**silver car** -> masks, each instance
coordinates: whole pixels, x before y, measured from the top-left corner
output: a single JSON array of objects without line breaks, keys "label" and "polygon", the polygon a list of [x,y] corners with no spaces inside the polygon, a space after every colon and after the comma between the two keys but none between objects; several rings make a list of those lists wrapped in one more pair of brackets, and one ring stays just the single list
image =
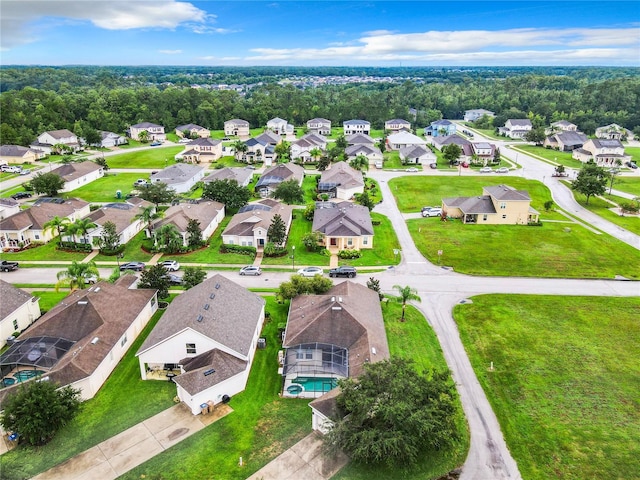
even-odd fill
[{"label": "silver car", "polygon": [[313,267],[308,267],[297,270],[297,274],[302,276],[305,277],[313,277],[316,275],[323,275],[324,272],[322,268],[318,267],[315,267],[311,266]]},{"label": "silver car", "polygon": [[242,276],[249,275],[253,275],[257,276],[261,275],[262,272],[260,267],[258,266],[246,266],[241,268],[239,274]]}]

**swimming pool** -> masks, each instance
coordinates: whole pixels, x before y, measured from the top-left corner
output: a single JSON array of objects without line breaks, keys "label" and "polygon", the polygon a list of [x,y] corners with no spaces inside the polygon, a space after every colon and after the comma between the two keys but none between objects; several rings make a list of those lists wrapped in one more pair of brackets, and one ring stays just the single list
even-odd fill
[{"label": "swimming pool", "polygon": [[23,370],[13,374],[13,376],[17,382],[22,382],[44,374],[45,372],[41,370]]},{"label": "swimming pool", "polygon": [[321,392],[325,393],[331,390],[337,386],[337,379],[329,377],[298,377],[291,381],[292,383],[301,385],[304,387],[304,391],[311,392]]}]

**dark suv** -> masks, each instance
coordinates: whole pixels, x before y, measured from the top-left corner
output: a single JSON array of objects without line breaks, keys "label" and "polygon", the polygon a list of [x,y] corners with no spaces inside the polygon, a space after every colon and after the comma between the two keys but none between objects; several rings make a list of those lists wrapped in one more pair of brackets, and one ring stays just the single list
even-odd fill
[{"label": "dark suv", "polygon": [[336,268],[331,269],[329,273],[329,277],[341,277],[354,278],[357,272],[355,268],[350,266],[341,266]]}]

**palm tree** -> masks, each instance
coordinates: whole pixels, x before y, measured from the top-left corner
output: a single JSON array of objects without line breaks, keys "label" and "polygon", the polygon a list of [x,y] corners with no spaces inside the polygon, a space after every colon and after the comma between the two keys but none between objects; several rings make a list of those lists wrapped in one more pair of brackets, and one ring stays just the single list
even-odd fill
[{"label": "palm tree", "polygon": [[66,237],[71,237],[74,244],[75,242],[76,244],[76,235],[78,232],[78,228],[75,222],[73,223],[69,223],[65,226],[64,231],[66,235]]},{"label": "palm tree", "polygon": [[51,230],[56,230],[58,234],[58,243],[60,243],[62,239],[61,235],[63,231],[65,231],[69,224],[69,220],[66,218],[62,218],[58,216],[54,216],[54,217],[43,225],[43,229],[44,233],[45,233]]},{"label": "palm tree", "polygon": [[322,156],[322,151],[317,147],[312,148],[309,153],[315,162],[317,162],[318,158]]},{"label": "palm tree", "polygon": [[57,273],[57,277],[58,281],[56,285],[56,291],[63,285],[68,285],[71,291],[77,288],[84,289],[87,283],[94,279],[97,280],[99,277],[99,272],[96,266],[95,262],[91,261],[87,263],[84,263],[73,261],[71,265],[66,269]]},{"label": "palm tree", "polygon": [[146,130],[142,130],[138,135],[138,140],[143,143],[147,143],[149,139],[149,132]]},{"label": "palm tree", "polygon": [[397,302],[402,304],[402,314],[401,321],[405,321],[405,315],[406,303],[411,300],[421,302],[421,298],[417,294],[417,290],[409,286],[403,287],[399,285],[395,285],[392,287],[398,291],[399,295],[395,298]]},{"label": "palm tree", "polygon": [[88,218],[81,218],[83,219],[78,219],[74,221],[73,225],[75,229],[75,233],[79,234],[83,237],[84,243],[87,243],[86,234],[92,229],[98,226]]},{"label": "palm tree", "polygon": [[151,205],[144,208],[139,214],[135,215],[133,220],[141,220],[147,224],[147,231],[148,239],[152,237],[152,221],[163,217],[163,213],[158,212],[155,207],[156,206]]},{"label": "palm tree", "polygon": [[175,226],[171,224],[166,224],[155,232],[156,245],[165,252],[174,252],[179,250],[183,242],[182,236]]},{"label": "palm tree", "polygon": [[236,160],[240,161],[243,155],[242,154],[246,153],[248,149],[248,147],[243,141],[239,140],[238,140],[232,144],[235,150],[235,156]]},{"label": "palm tree", "polygon": [[349,165],[353,168],[360,171],[367,170],[368,170],[369,166],[369,162],[367,157],[363,154],[359,154],[349,162]]}]

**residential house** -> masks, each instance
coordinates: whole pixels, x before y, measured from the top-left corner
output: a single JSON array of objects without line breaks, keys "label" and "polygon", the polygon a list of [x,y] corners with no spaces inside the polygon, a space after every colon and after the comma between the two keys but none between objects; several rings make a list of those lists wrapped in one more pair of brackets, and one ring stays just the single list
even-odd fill
[{"label": "residential house", "polygon": [[369,209],[364,206],[346,202],[335,203],[331,202],[321,202],[316,205],[312,227],[312,231],[323,233],[322,245],[331,251],[369,249],[373,248],[373,240],[374,232]]},{"label": "residential house", "polygon": [[199,222],[199,226],[202,234],[202,239],[205,241],[209,239],[225,216],[225,206],[220,202],[201,200],[195,203],[190,203],[174,205],[170,206],[165,212],[163,217],[155,221],[153,225],[153,230],[156,231],[165,225],[173,225],[182,237],[182,242],[183,246],[187,246],[189,240],[188,227],[190,220],[195,220]]},{"label": "residential house", "polygon": [[83,400],[93,398],[147,324],[158,307],[156,290],[131,288],[138,278],[134,275],[124,275],[113,284],[106,282],[99,282],[87,289],[77,290],[64,299],[17,338],[13,345],[0,356],[0,367],[5,385],[14,382],[12,386],[0,390],[0,401],[17,387],[15,380],[18,371],[25,370],[42,376],[53,383],[78,389]]},{"label": "residential house", "polygon": [[420,165],[436,163],[437,159],[436,155],[427,147],[422,145],[410,145],[399,149],[399,157],[403,164],[413,164]]},{"label": "residential house", "polygon": [[275,190],[280,183],[291,180],[295,180],[297,184],[301,186],[304,178],[304,168],[293,163],[289,162],[290,163],[279,163],[265,170],[255,186],[255,191],[264,197],[270,196]]},{"label": "residential house", "polygon": [[478,165],[486,165],[494,162],[496,151],[495,145],[487,142],[475,142],[473,143],[461,145],[462,153],[459,160]]},{"label": "residential house", "polygon": [[577,132],[577,125],[574,124],[566,120],[560,120],[550,124],[550,128],[546,129],[545,133],[548,135],[555,133],[562,132]]},{"label": "residential house", "polygon": [[364,120],[360,120],[354,119],[354,120],[343,121],[343,129],[345,137],[351,135],[358,134],[362,134],[369,135],[371,130],[370,122]]},{"label": "residential house", "polygon": [[494,112],[483,109],[473,109],[471,110],[466,110],[464,116],[463,120],[466,122],[474,122],[484,116],[493,117],[495,116]]},{"label": "residential house", "polygon": [[147,139],[151,141],[166,141],[166,136],[165,131],[163,126],[148,122],[144,122],[129,126],[128,133],[129,137],[135,140],[140,140],[140,134],[144,131],[146,131],[148,135]]},{"label": "residential house", "polygon": [[400,131],[402,132],[392,134],[387,136],[386,142],[387,146],[390,150],[399,150],[406,147],[420,146],[424,146],[428,143],[419,137],[411,133],[404,131]]},{"label": "residential house", "polygon": [[447,136],[440,136],[432,138],[432,143],[434,147],[440,151],[446,146],[453,143],[458,145],[462,149],[464,145],[471,145],[471,142],[457,134]]},{"label": "residential house", "polygon": [[239,119],[233,119],[224,122],[224,131],[226,136],[246,137],[250,137],[250,126],[249,122]]},{"label": "residential house", "polygon": [[20,212],[20,203],[16,200],[9,197],[5,198],[0,198],[0,220],[1,220],[15,214]]},{"label": "residential house", "polygon": [[605,167],[615,167],[623,164],[631,160],[631,156],[626,154],[624,147],[620,140],[612,139],[613,140],[599,139],[588,139],[581,148],[573,149],[572,157],[584,163],[594,161],[597,165]]},{"label": "residential house", "polygon": [[464,224],[489,224],[522,225],[538,222],[540,213],[531,207],[531,199],[527,191],[521,191],[505,185],[483,187],[483,196],[443,198],[442,203],[443,215],[454,218],[461,218]]},{"label": "residential house", "polygon": [[424,130],[424,135],[434,137],[455,135],[456,131],[456,124],[450,121],[445,119],[441,119],[433,122],[427,127]]},{"label": "residential house", "polygon": [[236,156],[237,160],[251,164],[264,162],[265,166],[271,166],[277,157],[275,150],[275,145],[269,142],[267,138],[260,139],[256,138],[251,138],[245,141],[246,148],[246,152],[237,152]]},{"label": "residential house", "polygon": [[206,137],[208,138],[198,138],[192,141],[185,146],[185,150],[175,156],[176,159],[181,159],[186,163],[198,164],[201,163],[209,163],[214,162],[221,158],[223,153],[222,145],[222,141]]},{"label": "residential house", "polygon": [[613,140],[621,140],[619,141],[634,140],[634,135],[632,131],[614,123],[612,124],[596,128],[595,134],[598,139]]},{"label": "residential house", "polygon": [[[210,138],[210,130],[198,125],[191,123],[187,124],[176,127],[176,133],[179,137],[184,138],[193,138],[191,139],[200,138]],[[186,136],[184,132],[188,132]]]},{"label": "residential house", "polygon": [[282,135],[270,130],[266,130],[261,134],[254,138],[260,142],[264,144],[268,144],[274,146],[274,147],[282,142]]},{"label": "residential house", "polygon": [[307,121],[307,128],[310,133],[316,133],[322,135],[331,135],[331,121],[323,118],[315,118]]},{"label": "residential house", "polygon": [[403,119],[393,119],[385,122],[385,131],[394,132],[406,131],[409,132],[411,131],[411,123]]},{"label": "residential house", "polygon": [[553,134],[546,137],[543,143],[543,147],[552,148],[561,151],[572,151],[578,148],[581,148],[588,139],[588,138],[583,132],[569,131],[564,131]]},{"label": "residential house", "polygon": [[300,138],[299,140],[292,142],[290,147],[292,160],[299,160],[303,162],[307,162],[315,160],[318,160],[319,156],[314,158],[311,154],[312,151],[317,150],[321,153],[325,153],[327,146],[327,138],[319,134],[307,134]]},{"label": "residential house", "polygon": [[261,297],[221,275],[217,274],[186,291],[174,299],[135,355],[139,358],[141,376],[144,381],[152,377],[155,370],[170,370],[177,373],[172,379],[177,389],[177,397],[189,407],[194,415],[200,413],[204,407],[229,401],[232,396],[243,391],[246,386],[265,315],[265,301]]},{"label": "residential house", "polygon": [[13,343],[13,338],[12,334],[15,332],[22,332],[41,316],[41,312],[39,304],[39,297],[34,296],[23,290],[15,287],[11,284],[5,281],[0,279],[0,297],[2,300],[0,303],[0,347],[8,343]]},{"label": "residential house", "polygon": [[354,195],[363,193],[365,184],[362,172],[351,167],[346,162],[342,161],[331,165],[328,169],[322,172],[318,186],[318,193],[322,194],[324,193],[328,194],[330,198],[337,198],[343,200],[348,200],[353,199]]},{"label": "residential house", "polygon": [[46,155],[44,151],[17,145],[2,145],[0,148],[0,165],[19,163],[32,163],[45,157]]},{"label": "residential house", "polygon": [[295,127],[287,122],[287,121],[279,117],[275,117],[267,122],[266,127],[267,129],[272,131],[280,135],[295,135]]},{"label": "residential house", "polygon": [[347,158],[347,161],[350,161],[361,155],[365,156],[369,161],[370,166],[374,165],[378,162],[382,162],[384,158],[383,154],[379,148],[373,145],[361,144],[349,145],[345,150],[345,154]]},{"label": "residential house", "polygon": [[345,138],[347,145],[362,145],[375,146],[375,140],[367,134],[353,134]]},{"label": "residential house", "polygon": [[104,231],[104,227],[107,222],[112,222],[115,226],[119,245],[124,245],[148,225],[140,218],[135,218],[143,212],[145,208],[151,207],[155,213],[155,208],[154,204],[139,198],[134,197],[120,203],[109,203],[90,213],[86,218],[97,226],[86,233],[87,240],[95,249],[99,249],[99,241]]},{"label": "residential house", "polygon": [[52,172],[60,176],[65,182],[61,192],[69,192],[88,184],[104,176],[104,167],[92,161],[88,160],[80,163],[72,163],[64,164],[52,171]]},{"label": "residential house", "polygon": [[30,148],[44,152],[46,154],[51,154],[54,150],[54,146],[61,145],[65,146],[74,152],[82,149],[82,146],[77,136],[72,132],[66,129],[60,129],[62,130],[48,131],[41,134],[37,137],[37,141],[31,144]]},{"label": "residential house", "polygon": [[506,136],[513,139],[523,139],[529,131],[531,131],[533,127],[531,121],[528,119],[508,119],[503,127],[499,127],[499,134]]},{"label": "residential house", "polygon": [[0,221],[0,246],[4,249],[20,249],[29,245],[33,242],[45,243],[51,240],[58,233],[55,229],[45,231],[44,225],[56,216],[67,220],[71,223],[90,214],[89,202],[74,198],[67,199],[57,198],[40,198],[30,208],[23,210]]},{"label": "residential house", "polygon": [[187,193],[199,181],[203,179],[205,174],[205,168],[189,164],[179,163],[168,167],[156,173],[152,173],[149,180],[153,183],[162,182],[177,193]]},{"label": "residential house", "polygon": [[273,218],[276,214],[280,215],[286,227],[287,234],[291,226],[293,206],[284,204],[272,199],[264,199],[257,202],[251,203],[241,208],[232,218],[222,234],[223,244],[247,246],[253,246],[257,248],[263,248],[268,242],[267,232],[272,222]]},{"label": "residential house", "polygon": [[240,186],[247,187],[251,181],[253,176],[254,170],[249,168],[225,167],[224,168],[215,170],[204,178],[203,179],[204,184],[209,183],[215,180],[235,180]]},{"label": "residential house", "polygon": [[101,135],[101,140],[98,146],[102,148],[111,148],[116,147],[122,145],[128,144],[128,139],[124,136],[117,134],[113,132],[105,131],[99,131],[100,137]]},{"label": "residential house", "polygon": [[[363,372],[366,364],[389,359],[390,355],[378,293],[352,281],[346,281],[336,285],[323,295],[299,295],[291,300],[284,338],[281,367],[284,382],[283,395],[289,397],[318,398],[335,388],[339,379],[359,377]],[[320,423],[314,411],[314,428]]]}]

